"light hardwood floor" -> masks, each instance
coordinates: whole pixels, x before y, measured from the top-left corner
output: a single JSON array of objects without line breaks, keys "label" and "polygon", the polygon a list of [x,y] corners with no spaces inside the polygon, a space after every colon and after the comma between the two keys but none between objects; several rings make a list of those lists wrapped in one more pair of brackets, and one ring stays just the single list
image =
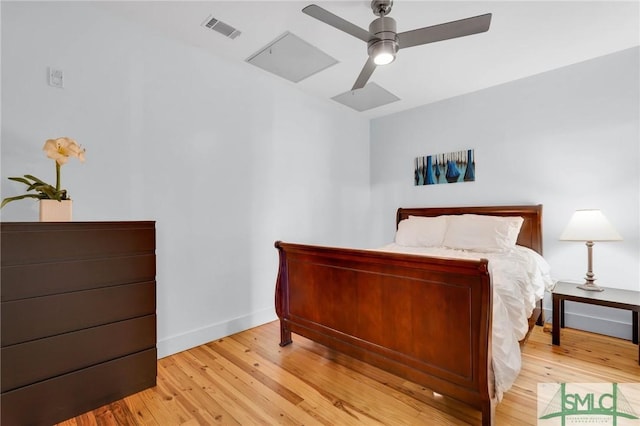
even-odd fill
[{"label": "light hardwood floor", "polygon": [[[239,425],[360,425],[364,424],[409,425],[475,425],[480,423],[480,413],[458,402],[438,396],[421,386],[335,352],[294,334],[294,344],[280,349],[278,322],[268,324],[159,360],[157,386],[64,422],[59,426],[94,425]],[[637,346],[628,341],[569,329],[562,329],[562,346],[551,346],[551,334],[536,326],[523,348],[523,369],[515,384],[496,409],[496,425],[535,425],[537,416],[537,384],[543,382],[640,382]]]}]

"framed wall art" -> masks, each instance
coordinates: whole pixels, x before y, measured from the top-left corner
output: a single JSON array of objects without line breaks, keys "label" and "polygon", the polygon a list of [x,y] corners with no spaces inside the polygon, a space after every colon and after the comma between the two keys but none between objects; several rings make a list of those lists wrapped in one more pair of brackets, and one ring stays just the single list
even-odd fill
[{"label": "framed wall art", "polygon": [[416,186],[438,184],[442,184],[475,181],[475,158],[473,149],[469,149],[454,152],[435,154],[415,158],[414,171],[414,181]]}]

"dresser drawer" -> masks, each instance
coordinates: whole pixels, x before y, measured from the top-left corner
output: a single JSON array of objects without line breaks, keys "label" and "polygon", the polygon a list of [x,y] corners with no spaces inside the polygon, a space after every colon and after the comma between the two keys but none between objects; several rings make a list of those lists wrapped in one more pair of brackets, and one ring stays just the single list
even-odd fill
[{"label": "dresser drawer", "polygon": [[0,309],[1,325],[1,347],[97,326],[156,313],[155,281],[148,282],[124,285],[39,297],[8,302],[2,302]]},{"label": "dresser drawer", "polygon": [[1,424],[9,426],[17,425],[46,426],[57,423],[155,385],[157,369],[156,359],[157,357],[156,348],[148,350],[96,365],[11,391],[3,393],[0,398],[1,411],[0,416]]},{"label": "dresser drawer", "polygon": [[101,258],[155,252],[155,224],[151,222],[71,222],[62,224],[58,223],[34,222],[36,223],[2,223],[2,239],[0,243],[2,255],[0,262],[3,267],[22,264],[64,261],[74,259]]},{"label": "dresser drawer", "polygon": [[132,255],[123,257],[112,257],[97,259],[87,259],[53,263],[23,264],[12,266],[4,266],[1,271],[2,292],[0,296],[1,302],[56,294],[138,282],[151,281],[155,280],[155,254]]},{"label": "dresser drawer", "polygon": [[2,362],[2,372],[0,380],[2,392],[8,391],[80,369],[155,347],[156,341],[156,315],[147,316],[55,336],[6,347],[0,350],[0,358]]}]

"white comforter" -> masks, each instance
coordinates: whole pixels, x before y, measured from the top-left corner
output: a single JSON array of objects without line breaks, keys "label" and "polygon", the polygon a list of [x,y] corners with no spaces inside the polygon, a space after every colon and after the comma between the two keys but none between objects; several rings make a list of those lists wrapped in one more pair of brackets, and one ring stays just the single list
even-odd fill
[{"label": "white comforter", "polygon": [[435,247],[414,247],[402,246],[392,243],[377,250],[426,255],[440,257],[472,259],[485,258],[489,260],[489,267],[493,288],[493,328],[492,349],[496,397],[501,401],[503,393],[510,389],[521,369],[521,357],[519,341],[525,337],[528,330],[528,319],[531,315],[537,301],[544,296],[545,289],[550,291],[553,286],[548,263],[537,253],[530,249],[518,246],[514,249],[507,252],[476,252]]}]

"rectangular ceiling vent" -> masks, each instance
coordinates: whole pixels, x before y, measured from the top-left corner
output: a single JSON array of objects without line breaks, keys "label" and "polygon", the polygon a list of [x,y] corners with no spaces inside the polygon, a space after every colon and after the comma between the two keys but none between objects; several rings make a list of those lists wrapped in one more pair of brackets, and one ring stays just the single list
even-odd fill
[{"label": "rectangular ceiling vent", "polygon": [[229,38],[234,39],[239,36],[241,32],[235,28],[209,15],[206,20],[202,24],[202,26],[217,32]]},{"label": "rectangular ceiling vent", "polygon": [[247,59],[246,61],[260,68],[296,83],[337,63],[338,61],[314,46],[290,32],[286,32]]}]

